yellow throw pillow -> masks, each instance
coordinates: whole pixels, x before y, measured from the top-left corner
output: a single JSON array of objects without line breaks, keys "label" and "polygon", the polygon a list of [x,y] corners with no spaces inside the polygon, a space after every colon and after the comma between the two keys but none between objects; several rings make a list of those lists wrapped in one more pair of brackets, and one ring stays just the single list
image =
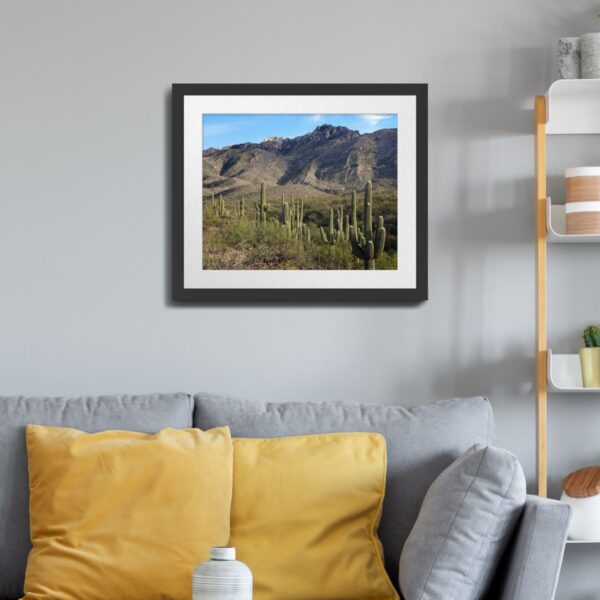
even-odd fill
[{"label": "yellow throw pillow", "polygon": [[28,561],[24,587],[26,600],[190,600],[192,596],[192,575],[194,567],[208,558],[210,546],[228,543],[232,487],[233,448],[228,427],[208,431],[165,429],[156,434],[116,431],[88,434],[73,429],[29,425],[27,429],[27,447],[29,464],[31,537],[33,545]]},{"label": "yellow throw pillow", "polygon": [[254,600],[397,600],[398,596],[384,569],[382,550],[377,534],[385,488],[386,468],[386,449],[384,437],[373,433],[339,433],[266,439],[234,439],[234,479],[230,545],[236,546],[238,558],[248,564],[254,574]]}]

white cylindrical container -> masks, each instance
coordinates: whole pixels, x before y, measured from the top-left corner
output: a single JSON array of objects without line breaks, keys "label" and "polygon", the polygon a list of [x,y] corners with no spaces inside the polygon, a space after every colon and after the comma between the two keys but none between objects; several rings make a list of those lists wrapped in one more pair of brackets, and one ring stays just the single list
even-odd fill
[{"label": "white cylindrical container", "polygon": [[248,566],[241,562],[236,560],[236,553],[235,548],[219,547],[213,547],[210,551],[210,560],[196,567],[192,580],[193,600],[252,600],[253,582],[252,574]]},{"label": "white cylindrical container", "polygon": [[568,536],[570,540],[597,542],[600,541],[600,495],[582,498],[573,498],[564,492],[562,492],[561,501],[565,502],[571,506],[572,510],[572,517],[568,532]]},{"label": "white cylindrical container", "polygon": [[576,79],[581,78],[581,37],[567,37],[559,40],[558,45],[558,71],[560,79]]},{"label": "white cylindrical container", "polygon": [[581,38],[581,50],[582,72],[582,77],[585,79],[595,79],[600,78],[600,32],[584,34]]},{"label": "white cylindrical container", "polygon": [[565,174],[566,200],[565,208],[566,226],[566,232],[571,235],[600,234],[600,167],[577,167],[567,169]]},{"label": "white cylindrical container", "polygon": [[600,466],[591,466],[580,469],[569,474],[563,481],[563,492],[561,499],[572,507],[572,516],[568,533],[569,539],[580,541],[589,541],[600,542]]}]

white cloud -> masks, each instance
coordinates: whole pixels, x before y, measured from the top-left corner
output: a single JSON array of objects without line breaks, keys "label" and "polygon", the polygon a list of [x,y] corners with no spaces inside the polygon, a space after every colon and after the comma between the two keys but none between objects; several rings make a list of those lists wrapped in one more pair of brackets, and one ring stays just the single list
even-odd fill
[{"label": "white cloud", "polygon": [[315,115],[310,115],[308,118],[308,120],[315,123],[323,121],[323,115],[321,114],[313,114]]},{"label": "white cloud", "polygon": [[361,119],[365,121],[368,125],[372,126],[376,126],[382,121],[389,118],[389,115],[381,114],[361,114]]}]

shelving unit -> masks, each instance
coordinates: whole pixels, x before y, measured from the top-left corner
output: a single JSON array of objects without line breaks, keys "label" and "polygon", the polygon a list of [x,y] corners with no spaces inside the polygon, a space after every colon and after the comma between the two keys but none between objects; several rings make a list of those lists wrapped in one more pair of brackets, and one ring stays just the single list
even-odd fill
[{"label": "shelving unit", "polygon": [[[547,243],[600,243],[600,235],[568,235],[566,231],[564,205],[553,205],[547,194],[547,173],[546,152],[548,135],[581,134],[600,134],[600,80],[560,80],[551,85],[545,96],[537,96],[535,102],[536,199],[536,395],[537,473],[538,495],[547,497],[547,458],[548,438],[547,433],[548,393],[569,393],[600,394],[600,388],[584,388],[582,384],[579,358],[578,354],[553,354],[547,345]],[[570,542],[568,543],[600,543],[596,542]]]}]

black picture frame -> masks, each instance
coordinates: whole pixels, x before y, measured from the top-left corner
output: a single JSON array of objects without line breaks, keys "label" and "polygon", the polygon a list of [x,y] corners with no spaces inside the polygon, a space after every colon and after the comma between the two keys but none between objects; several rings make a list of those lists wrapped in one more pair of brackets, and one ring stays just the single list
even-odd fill
[{"label": "black picture frame", "polygon": [[[172,261],[171,265],[172,287],[172,298],[173,302],[215,304],[384,304],[417,303],[428,299],[428,84],[172,84]],[[219,95],[301,95],[320,96],[337,95],[372,95],[415,96],[416,100],[416,287],[408,289],[375,288],[355,289],[266,289],[255,288],[225,289],[190,289],[184,287],[184,101],[186,96],[198,96]]]}]

